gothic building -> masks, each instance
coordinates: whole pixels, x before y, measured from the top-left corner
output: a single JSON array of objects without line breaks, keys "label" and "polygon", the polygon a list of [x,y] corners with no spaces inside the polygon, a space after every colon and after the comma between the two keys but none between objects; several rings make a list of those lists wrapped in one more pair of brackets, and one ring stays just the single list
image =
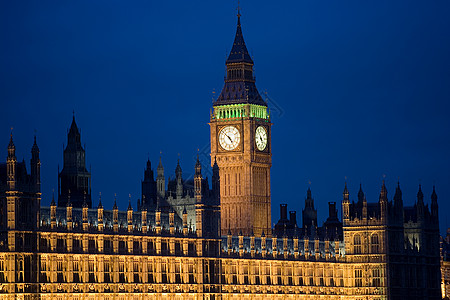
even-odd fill
[{"label": "gothic building", "polygon": [[226,75],[224,87],[213,105],[213,111],[210,118],[211,146],[211,156],[218,164],[221,181],[220,193],[221,201],[221,230],[222,236],[230,231],[234,234],[241,232],[246,235],[253,233],[257,236],[264,234],[271,236],[271,204],[270,181],[271,153],[271,123],[266,102],[261,97],[256,87],[253,72],[253,62],[245,45],[240,22],[240,14],[238,14],[237,28],[233,46],[226,62]]},{"label": "gothic building", "polygon": [[226,62],[227,74],[223,91],[214,103],[211,118],[211,165],[213,169],[211,184],[203,177],[201,165],[197,157],[193,180],[183,180],[180,163],[176,167],[174,179],[166,181],[161,159],[157,168],[156,180],[148,160],[142,183],[142,198],[134,211],[130,198],[127,211],[119,211],[115,198],[112,209],[103,208],[101,196],[94,208],[90,194],[90,175],[85,166],[85,151],[81,145],[80,134],[74,119],[68,134],[68,144],[64,152],[64,167],[59,176],[58,206],[53,198],[50,207],[41,206],[39,149],[35,140],[32,148],[31,173],[27,173],[25,163],[17,162],[12,135],[7,149],[6,164],[0,164],[0,299],[67,299],[71,300],[100,299],[268,299],[425,299],[441,299],[440,256],[437,194],[433,187],[429,208],[420,185],[415,206],[404,206],[400,185],[391,200],[383,181],[378,200],[368,202],[361,187],[354,200],[345,183],[342,200],[342,221],[338,216],[335,202],[329,202],[329,218],[319,227],[311,189],[307,191],[301,222],[297,223],[296,212],[287,213],[287,205],[281,205],[281,217],[273,230],[271,226],[270,170],[271,164],[271,123],[266,104],[257,91],[253,74],[253,61],[245,47],[239,16],[233,49]]},{"label": "gothic building", "polygon": [[75,121],[75,116],[73,116],[72,124],[68,132],[68,138],[67,145],[64,151],[64,162],[62,171],[58,175],[58,207],[66,207],[68,202],[71,202],[74,208],[81,208],[85,202],[89,208],[92,208],[91,191],[91,175],[86,168],[85,157],[85,151],[81,144],[81,136]]}]

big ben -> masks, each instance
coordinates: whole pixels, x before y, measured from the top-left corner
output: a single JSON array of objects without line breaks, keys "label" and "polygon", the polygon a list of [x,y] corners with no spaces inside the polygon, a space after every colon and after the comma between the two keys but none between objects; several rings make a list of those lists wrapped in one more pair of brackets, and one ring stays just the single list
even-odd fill
[{"label": "big ben", "polygon": [[221,219],[221,234],[226,235],[227,233],[260,236],[264,233],[267,237],[271,235],[271,205],[270,178],[271,156],[271,125],[267,104],[257,90],[253,73],[253,61],[249,54],[244,41],[240,21],[240,14],[238,14],[237,29],[232,49],[226,61],[226,67],[227,71],[224,86],[220,94],[213,104],[213,110],[210,121],[211,137],[211,151],[212,165],[216,161],[219,167],[220,179]]}]

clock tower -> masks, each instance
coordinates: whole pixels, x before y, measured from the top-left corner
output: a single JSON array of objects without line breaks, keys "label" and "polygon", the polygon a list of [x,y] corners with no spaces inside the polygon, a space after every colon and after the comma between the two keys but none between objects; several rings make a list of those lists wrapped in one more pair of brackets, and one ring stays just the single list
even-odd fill
[{"label": "clock tower", "polygon": [[230,230],[233,235],[239,234],[261,236],[262,233],[271,236],[271,204],[270,181],[271,153],[271,125],[267,104],[260,95],[256,87],[253,72],[253,61],[249,54],[244,41],[240,21],[240,14],[238,13],[237,29],[232,49],[226,62],[226,74],[225,83],[221,93],[214,103],[210,120],[211,138],[211,152],[212,164],[216,161],[219,167],[220,179],[221,225],[221,234],[226,235]]}]

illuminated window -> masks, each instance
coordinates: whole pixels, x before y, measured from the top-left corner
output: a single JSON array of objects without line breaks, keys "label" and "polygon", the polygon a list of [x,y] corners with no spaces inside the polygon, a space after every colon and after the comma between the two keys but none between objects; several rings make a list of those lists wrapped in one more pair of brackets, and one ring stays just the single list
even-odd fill
[{"label": "illuminated window", "polygon": [[377,268],[372,270],[372,286],[376,287],[380,287],[381,285],[381,273],[380,269]]},{"label": "illuminated window", "polygon": [[362,270],[360,269],[356,269],[355,272],[355,287],[362,287]]},{"label": "illuminated window", "polygon": [[379,251],[379,238],[377,234],[373,234],[371,237],[371,253],[378,253]]},{"label": "illuminated window", "polygon": [[361,245],[361,239],[360,235],[356,235],[355,234],[353,243],[354,245],[354,254],[361,254],[362,250]]}]

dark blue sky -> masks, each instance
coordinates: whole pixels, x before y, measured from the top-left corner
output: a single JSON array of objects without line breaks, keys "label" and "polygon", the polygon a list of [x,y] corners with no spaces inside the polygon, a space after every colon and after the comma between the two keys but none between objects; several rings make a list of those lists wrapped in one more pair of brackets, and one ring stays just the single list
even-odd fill
[{"label": "dark blue sky", "polygon": [[[254,58],[258,89],[262,94],[267,91],[273,118],[272,215],[274,224],[279,218],[279,203],[288,203],[288,209],[302,210],[309,180],[321,222],[327,217],[327,201],[341,201],[345,177],[353,200],[362,182],[368,201],[377,201],[382,179],[385,174],[389,199],[393,196],[395,183],[399,177],[405,204],[413,206],[420,181],[428,203],[434,183],[439,197],[441,232],[449,226],[450,192],[450,1],[288,1],[284,2],[243,0],[242,25],[247,46]],[[25,158],[28,164],[35,128],[41,153],[43,205],[50,204],[52,189],[57,187],[57,166],[62,164],[62,148],[74,109],[87,151],[87,163],[92,165],[93,200],[96,206],[98,193],[102,191],[104,207],[112,207],[114,192],[118,195],[120,209],[126,209],[129,192],[134,200],[140,196],[140,182],[147,157],[156,165],[161,150],[167,175],[173,175],[179,152],[185,177],[192,173],[197,149],[207,149],[209,144],[209,116],[213,88],[220,93],[225,73],[225,60],[234,38],[236,23],[236,3],[231,1],[0,1],[0,135],[1,161],[5,161],[10,130],[13,125],[18,159]]]}]

